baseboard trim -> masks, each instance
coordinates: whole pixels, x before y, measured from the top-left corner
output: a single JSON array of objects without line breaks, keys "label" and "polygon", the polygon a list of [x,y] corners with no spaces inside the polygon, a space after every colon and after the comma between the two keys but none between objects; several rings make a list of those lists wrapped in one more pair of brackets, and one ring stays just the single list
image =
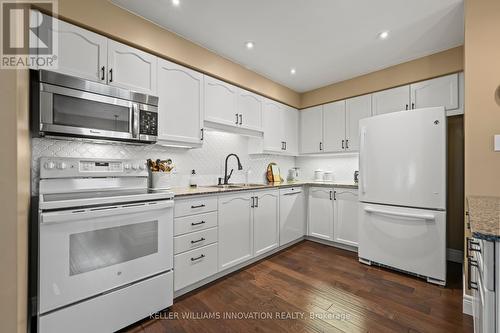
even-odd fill
[{"label": "baseboard trim", "polygon": [[455,262],[456,263],[463,264],[464,260],[464,254],[462,250],[453,249],[451,248],[447,248],[447,261]]},{"label": "baseboard trim", "polygon": [[472,296],[468,295],[464,293],[463,298],[463,313],[469,315],[473,316],[473,309],[472,311],[473,306],[472,301]]},{"label": "baseboard trim", "polygon": [[342,244],[335,242],[318,238],[311,236],[306,235],[304,239],[308,240],[325,245],[336,247],[341,249],[346,250],[353,252],[358,252],[358,248],[353,246]]}]

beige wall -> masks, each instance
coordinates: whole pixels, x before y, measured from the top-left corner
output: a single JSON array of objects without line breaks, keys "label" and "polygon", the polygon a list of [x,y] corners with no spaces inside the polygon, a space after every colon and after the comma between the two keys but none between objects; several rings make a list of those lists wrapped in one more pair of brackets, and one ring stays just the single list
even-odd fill
[{"label": "beige wall", "polygon": [[206,49],[163,29],[158,26],[114,5],[110,1],[100,0],[59,0],[59,14],[63,19],[134,46],[213,76],[289,105],[295,107],[300,107],[300,94],[286,87],[276,83]]},{"label": "beige wall", "polygon": [[500,134],[500,4],[500,0],[466,0],[465,5],[465,107],[467,111],[465,115],[465,178],[466,194],[487,195],[495,195],[500,196],[500,152],[493,152],[493,134]]},{"label": "beige wall", "polygon": [[26,332],[27,296],[27,235],[30,189],[30,151],[28,129],[27,83],[28,79],[27,71],[0,70],[0,99],[2,103],[0,109],[0,176],[0,273],[0,332]]},{"label": "beige wall", "polygon": [[377,91],[427,79],[463,70],[463,47],[459,46],[448,50],[374,72],[348,80],[340,82],[301,94],[301,108],[313,106]]}]

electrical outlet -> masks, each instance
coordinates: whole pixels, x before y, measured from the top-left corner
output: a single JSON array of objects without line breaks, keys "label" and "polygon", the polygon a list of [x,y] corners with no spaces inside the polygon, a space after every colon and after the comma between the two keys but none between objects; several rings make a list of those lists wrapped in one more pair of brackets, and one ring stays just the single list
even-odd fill
[{"label": "electrical outlet", "polygon": [[500,135],[494,135],[494,151],[500,152]]}]

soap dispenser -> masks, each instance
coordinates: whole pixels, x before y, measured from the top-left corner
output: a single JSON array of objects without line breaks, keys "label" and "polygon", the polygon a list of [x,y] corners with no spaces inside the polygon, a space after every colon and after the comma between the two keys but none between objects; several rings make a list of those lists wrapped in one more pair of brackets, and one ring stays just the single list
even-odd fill
[{"label": "soap dispenser", "polygon": [[197,187],[198,183],[198,179],[196,178],[198,178],[196,174],[196,171],[193,169],[191,173],[190,179],[189,183],[190,187]]}]

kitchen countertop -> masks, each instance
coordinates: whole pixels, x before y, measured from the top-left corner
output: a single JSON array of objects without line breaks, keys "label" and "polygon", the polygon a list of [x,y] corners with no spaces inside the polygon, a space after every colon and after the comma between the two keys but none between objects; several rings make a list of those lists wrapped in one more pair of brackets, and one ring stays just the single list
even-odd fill
[{"label": "kitchen countertop", "polygon": [[212,194],[217,194],[231,192],[254,190],[277,188],[281,188],[306,185],[317,186],[333,187],[340,188],[346,188],[357,189],[358,185],[354,183],[344,183],[326,182],[304,181],[299,181],[295,182],[289,182],[265,184],[260,185],[256,186],[252,186],[253,184],[244,187],[236,188],[221,188],[206,186],[199,186],[194,188],[190,187],[174,187],[170,190],[174,193],[175,198],[197,195]]},{"label": "kitchen countertop", "polygon": [[467,197],[470,228],[473,236],[477,238],[493,241],[500,241],[500,197],[482,196],[471,196]]}]

